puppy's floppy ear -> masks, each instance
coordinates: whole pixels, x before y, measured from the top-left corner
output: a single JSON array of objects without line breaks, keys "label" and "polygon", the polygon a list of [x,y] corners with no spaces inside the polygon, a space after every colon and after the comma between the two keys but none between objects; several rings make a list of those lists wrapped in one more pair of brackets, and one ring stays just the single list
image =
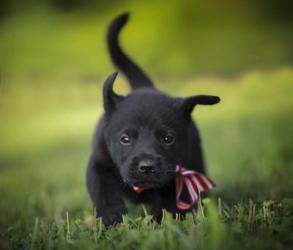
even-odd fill
[{"label": "puppy's floppy ear", "polygon": [[114,82],[116,78],[118,73],[116,72],[114,73],[113,73],[108,77],[104,83],[103,91],[104,107],[106,114],[110,114],[115,108],[118,103],[123,100],[123,96],[117,95],[118,94],[114,93],[113,88]]},{"label": "puppy's floppy ear", "polygon": [[218,96],[204,95],[197,95],[195,96],[188,97],[186,98],[180,99],[180,105],[182,110],[186,115],[190,115],[196,105],[200,104],[201,105],[212,105],[216,104],[220,102],[220,98]]}]

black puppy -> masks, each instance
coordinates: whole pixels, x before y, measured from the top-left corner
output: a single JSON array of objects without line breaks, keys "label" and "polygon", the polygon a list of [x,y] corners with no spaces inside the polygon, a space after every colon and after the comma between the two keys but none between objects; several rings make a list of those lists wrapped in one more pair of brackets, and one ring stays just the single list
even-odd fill
[{"label": "black puppy", "polygon": [[[133,92],[126,96],[119,95],[113,92],[113,86],[117,73],[110,75],[104,84],[103,93],[105,114],[98,124],[94,138],[93,149],[87,169],[87,187],[97,213],[97,217],[102,217],[103,224],[110,225],[121,222],[123,214],[127,212],[123,198],[127,198],[136,203],[145,203],[150,205],[154,218],[160,221],[163,208],[174,214],[185,212],[177,210],[175,195],[175,166],[180,163],[186,168],[195,170],[204,173],[205,171],[202,150],[198,131],[191,117],[192,111],[196,104],[211,105],[220,102],[219,97],[202,95],[180,98],[171,97],[155,89],[152,82],[140,68],[123,53],[118,42],[118,34],[128,19],[128,14],[123,14],[114,20],[110,26],[107,38],[110,54],[115,65],[127,76]],[[145,189],[140,193],[136,193],[133,188],[135,186]]]}]

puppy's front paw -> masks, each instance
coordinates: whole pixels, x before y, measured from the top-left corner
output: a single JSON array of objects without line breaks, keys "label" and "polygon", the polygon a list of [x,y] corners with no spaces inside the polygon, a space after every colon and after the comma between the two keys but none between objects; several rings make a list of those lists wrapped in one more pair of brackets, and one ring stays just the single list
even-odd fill
[{"label": "puppy's front paw", "polygon": [[102,216],[102,220],[103,224],[107,227],[114,225],[116,225],[122,222],[122,214],[117,212],[115,213],[113,213],[105,215]]}]

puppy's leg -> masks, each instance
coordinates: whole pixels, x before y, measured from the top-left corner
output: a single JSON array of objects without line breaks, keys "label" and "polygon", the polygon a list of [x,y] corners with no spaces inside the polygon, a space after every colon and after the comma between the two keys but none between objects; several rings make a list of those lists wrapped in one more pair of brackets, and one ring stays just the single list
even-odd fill
[{"label": "puppy's leg", "polygon": [[172,214],[173,218],[176,218],[178,215],[180,219],[184,219],[185,215],[185,212],[183,211],[179,211],[176,206],[175,208],[173,202],[172,204],[167,201],[160,201],[162,202],[158,203],[154,206],[152,206],[152,213],[154,220],[158,222],[159,223],[161,222],[163,214],[163,210],[165,210],[170,213]]},{"label": "puppy's leg", "polygon": [[[167,193],[160,193],[155,196],[154,197],[152,201],[151,207],[151,211],[154,219],[155,220],[159,223],[161,222],[163,213],[163,209],[167,210],[168,212],[172,214],[174,219],[177,215],[181,218],[184,218],[185,212],[179,211],[176,204],[175,193],[175,188],[173,188]],[[175,194],[172,196],[169,195],[173,193]]]},{"label": "puppy's leg", "polygon": [[127,211],[121,193],[121,182],[117,176],[110,171],[100,170],[103,169],[108,169],[91,159],[88,166],[87,175],[87,184],[88,190],[94,205],[96,209],[97,214],[97,218],[100,217],[102,218],[102,222],[107,226],[108,226],[122,222],[122,215],[128,212]]}]

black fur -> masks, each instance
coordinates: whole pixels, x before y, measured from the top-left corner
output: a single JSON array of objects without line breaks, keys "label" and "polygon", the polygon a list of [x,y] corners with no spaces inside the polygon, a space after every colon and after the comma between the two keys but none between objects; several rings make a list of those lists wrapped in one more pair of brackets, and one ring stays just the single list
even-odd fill
[{"label": "black fur", "polygon": [[112,22],[108,30],[107,39],[108,47],[113,63],[125,74],[129,81],[133,89],[143,87],[154,87],[152,82],[148,76],[122,51],[119,45],[118,38],[119,33],[128,20],[129,15],[126,13],[121,15]]},{"label": "black fur", "polygon": [[[175,198],[175,168],[178,163],[182,163],[185,168],[191,169],[205,173],[202,150],[198,131],[191,117],[192,110],[198,104],[211,105],[220,102],[219,97],[202,95],[181,98],[171,97],[155,89],[151,81],[142,70],[131,61],[122,51],[118,43],[118,33],[129,18],[126,13],[113,20],[108,33],[108,43],[111,56],[114,63],[128,77],[133,92],[124,97],[113,92],[113,86],[117,73],[111,74],[105,82],[103,92],[105,113],[98,124],[94,138],[92,154],[89,161],[87,172],[87,187],[97,212],[97,217],[102,217],[104,225],[110,225],[121,222],[123,214],[127,212],[124,202],[125,197],[136,203],[145,203],[150,205],[154,218],[160,221],[163,208],[174,214],[185,212],[177,210]],[[133,189],[134,185],[146,189],[141,193],[136,193]]]}]

